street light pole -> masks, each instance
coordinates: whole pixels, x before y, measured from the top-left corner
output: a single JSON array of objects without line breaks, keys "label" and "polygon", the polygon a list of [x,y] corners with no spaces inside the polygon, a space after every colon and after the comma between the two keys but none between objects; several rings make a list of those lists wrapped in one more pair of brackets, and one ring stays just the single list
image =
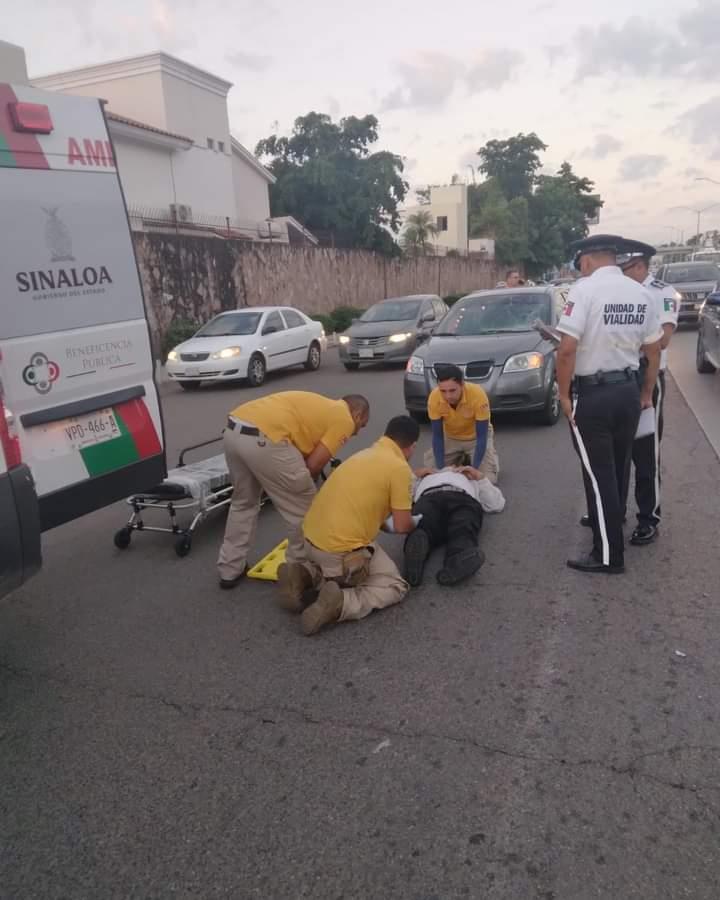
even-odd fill
[{"label": "street light pole", "polygon": [[[720,206],[720,202],[716,202],[700,209],[686,206],[676,206],[671,209],[684,210],[694,212],[697,216],[697,229],[696,234],[699,241],[700,234],[700,219],[702,214],[715,207]],[[712,180],[710,179],[702,179],[705,180]]]}]

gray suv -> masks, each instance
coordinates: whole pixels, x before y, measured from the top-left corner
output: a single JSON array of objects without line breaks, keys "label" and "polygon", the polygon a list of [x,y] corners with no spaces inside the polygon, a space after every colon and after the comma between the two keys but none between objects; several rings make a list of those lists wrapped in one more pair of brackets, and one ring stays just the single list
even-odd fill
[{"label": "gray suv", "polygon": [[448,307],[438,295],[412,295],[383,300],[373,305],[339,337],[339,357],[347,370],[357,370],[361,363],[394,362],[406,362],[419,344],[428,339],[433,329],[448,312]]},{"label": "gray suv", "polygon": [[679,323],[694,323],[698,321],[700,309],[707,295],[717,290],[720,279],[720,269],[714,263],[702,261],[683,262],[666,264],[658,271],[658,278],[675,288],[681,294],[681,301],[678,319]]}]

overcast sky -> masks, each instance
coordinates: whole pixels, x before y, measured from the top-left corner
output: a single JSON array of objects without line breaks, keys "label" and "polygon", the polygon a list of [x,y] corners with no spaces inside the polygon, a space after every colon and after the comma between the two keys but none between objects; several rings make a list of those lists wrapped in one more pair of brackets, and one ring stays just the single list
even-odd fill
[{"label": "overcast sky", "polygon": [[[470,180],[478,146],[490,139],[535,130],[549,147],[543,159],[548,172],[567,158],[579,174],[593,178],[605,201],[599,229],[659,241],[694,233],[696,216],[673,206],[705,207],[720,200],[720,186],[692,180],[701,174],[720,181],[720,1],[683,0],[661,5],[660,0],[607,0],[599,5],[566,0],[505,0],[501,3],[440,0],[307,0],[303,3],[263,0],[37,0],[5,9],[0,38],[25,46],[31,76],[161,49],[234,82],[229,98],[231,129],[249,147],[275,130],[289,132],[295,117],[314,109],[337,116],[373,113],[380,119],[382,146],[406,158],[406,176],[413,186],[448,182],[454,172]],[[702,228],[720,228],[719,206],[703,215]]]}]

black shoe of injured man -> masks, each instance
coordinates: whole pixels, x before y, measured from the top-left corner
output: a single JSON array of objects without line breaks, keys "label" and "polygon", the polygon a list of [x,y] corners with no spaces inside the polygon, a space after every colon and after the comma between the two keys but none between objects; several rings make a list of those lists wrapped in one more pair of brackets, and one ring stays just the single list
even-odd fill
[{"label": "black shoe of injured man", "polygon": [[422,582],[425,563],[429,554],[430,548],[428,534],[421,528],[417,528],[407,536],[404,547],[404,578],[413,587],[419,586]]},{"label": "black shoe of injured man", "polygon": [[245,577],[248,569],[246,564],[241,573],[237,576],[231,579],[219,579],[219,587],[224,590],[230,590],[237,586]]},{"label": "black shoe of injured man", "polygon": [[343,610],[343,592],[337,583],[329,581],[322,587],[316,601],[303,612],[301,618],[301,625],[303,632],[306,636],[312,635],[328,624],[338,621]]},{"label": "black shoe of injured man", "polygon": [[304,593],[313,587],[313,579],[310,573],[303,565],[296,563],[282,563],[278,569],[278,588],[277,601],[282,608],[291,612],[300,613],[305,607],[303,600]]},{"label": "black shoe of injured man", "polygon": [[485,561],[485,556],[482,550],[476,549],[457,554],[446,561],[444,567],[439,570],[436,577],[439,584],[446,586],[454,585],[468,578],[480,569]]},{"label": "black shoe of injured man", "polygon": [[644,525],[638,525],[635,529],[630,539],[631,544],[640,546],[648,544],[653,542],[657,535],[658,531],[656,526],[646,524]]},{"label": "black shoe of injured man", "polygon": [[576,559],[571,559],[567,560],[567,566],[572,569],[583,572],[589,573],[612,574],[622,574],[625,570],[624,565],[605,565],[591,553]]}]

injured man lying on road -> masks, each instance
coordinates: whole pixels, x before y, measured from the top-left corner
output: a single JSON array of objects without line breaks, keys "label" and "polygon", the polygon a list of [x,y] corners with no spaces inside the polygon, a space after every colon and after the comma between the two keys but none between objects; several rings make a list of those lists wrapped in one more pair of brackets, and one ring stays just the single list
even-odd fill
[{"label": "injured man lying on road", "polygon": [[413,514],[422,516],[417,527],[406,539],[404,550],[405,578],[410,585],[417,586],[422,582],[425,563],[434,547],[445,546],[443,567],[437,572],[437,581],[442,585],[453,585],[473,575],[484,563],[485,557],[478,544],[484,513],[502,512],[506,502],[500,490],[477,470],[470,467],[448,467],[415,480],[413,496]]}]

